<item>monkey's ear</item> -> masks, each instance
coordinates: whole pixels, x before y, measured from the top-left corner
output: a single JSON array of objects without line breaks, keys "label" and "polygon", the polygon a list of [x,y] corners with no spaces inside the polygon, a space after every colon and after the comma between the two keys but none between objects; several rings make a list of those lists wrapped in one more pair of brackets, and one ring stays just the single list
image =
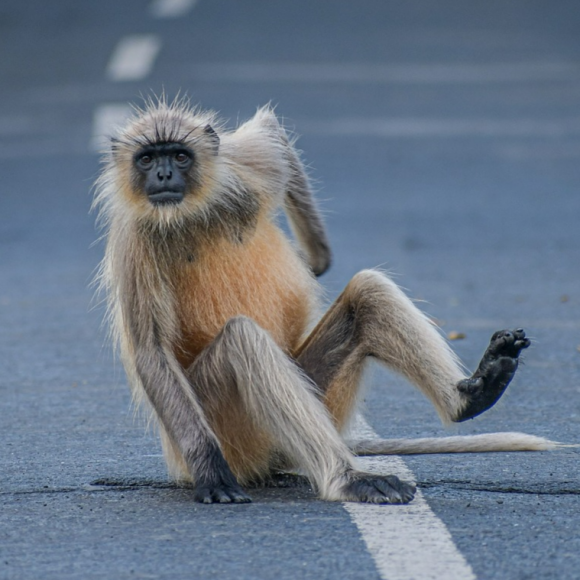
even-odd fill
[{"label": "monkey's ear", "polygon": [[220,138],[211,125],[207,124],[204,129],[204,133],[208,135],[213,144],[214,148],[214,154],[218,154],[220,142]]}]

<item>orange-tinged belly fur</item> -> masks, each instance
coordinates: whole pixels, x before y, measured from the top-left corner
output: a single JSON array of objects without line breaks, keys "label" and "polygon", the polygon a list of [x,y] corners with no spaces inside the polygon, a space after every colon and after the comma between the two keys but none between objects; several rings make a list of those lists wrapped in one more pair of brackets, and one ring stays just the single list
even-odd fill
[{"label": "orange-tinged belly fur", "polygon": [[210,343],[227,321],[234,316],[243,315],[251,318],[268,331],[279,346],[287,352],[292,352],[299,344],[309,323],[315,300],[317,284],[289,242],[276,226],[269,223],[260,224],[252,237],[241,243],[219,240],[199,249],[192,262],[187,264],[179,274],[176,290],[178,309],[182,335],[181,347],[176,354],[182,365],[186,368],[193,362],[201,350]]}]

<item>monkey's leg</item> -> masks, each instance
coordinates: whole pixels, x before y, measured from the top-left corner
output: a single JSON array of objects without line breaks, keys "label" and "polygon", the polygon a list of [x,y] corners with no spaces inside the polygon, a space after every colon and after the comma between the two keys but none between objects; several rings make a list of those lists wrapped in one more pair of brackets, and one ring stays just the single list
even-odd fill
[{"label": "monkey's leg", "polygon": [[461,421],[476,416],[491,407],[503,393],[517,369],[519,352],[530,344],[523,331],[500,331],[494,334],[477,370],[470,378],[466,376],[457,358],[433,325],[389,278],[377,271],[367,270],[355,275],[339,298],[326,314],[295,355],[299,364],[324,393],[325,401],[339,429],[344,425],[354,405],[363,364],[368,356],[373,356],[404,375],[429,397],[444,422]]},{"label": "monkey's leg", "polygon": [[[324,406],[315,394],[315,388],[298,367],[276,344],[269,334],[248,318],[237,317],[228,321],[218,336],[201,354],[188,370],[188,376],[205,405],[219,405],[220,397],[229,402],[233,391],[252,421],[270,434],[277,448],[305,471],[323,498],[340,501],[363,501],[375,503],[407,503],[414,496],[414,487],[393,477],[362,473],[355,470],[353,457],[333,425]],[[232,434],[235,438],[236,425],[231,425]]]}]

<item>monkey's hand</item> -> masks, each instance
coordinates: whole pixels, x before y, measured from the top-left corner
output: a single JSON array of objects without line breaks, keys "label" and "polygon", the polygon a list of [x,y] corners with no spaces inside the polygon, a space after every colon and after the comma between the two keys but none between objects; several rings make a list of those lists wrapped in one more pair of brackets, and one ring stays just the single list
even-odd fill
[{"label": "monkey's hand", "polygon": [[311,242],[310,255],[310,265],[313,272],[317,277],[322,275],[330,268],[332,259],[330,247],[326,237],[315,240],[317,241]]},{"label": "monkey's hand", "polygon": [[203,475],[197,477],[196,484],[194,489],[196,501],[207,504],[214,503],[247,503],[251,502],[251,498],[241,488],[226,462],[222,460],[223,462],[218,469],[209,470]]},{"label": "monkey's hand", "polygon": [[394,475],[383,475],[367,473],[355,471],[351,471],[347,475],[348,480],[341,490],[341,501],[364,502],[382,504],[405,504],[410,502],[413,498],[417,488],[412,484],[404,482]]},{"label": "monkey's hand", "polygon": [[468,402],[455,421],[461,422],[479,415],[494,405],[504,392],[514,375],[518,367],[518,358],[521,350],[529,347],[531,343],[522,329],[512,331],[504,330],[496,332],[492,337],[489,345],[475,373],[469,378],[461,381],[456,385],[459,391]]},{"label": "monkey's hand", "polygon": [[232,484],[223,482],[219,483],[199,482],[195,487],[195,500],[201,503],[209,504],[212,503],[250,503],[251,499],[236,482]]}]

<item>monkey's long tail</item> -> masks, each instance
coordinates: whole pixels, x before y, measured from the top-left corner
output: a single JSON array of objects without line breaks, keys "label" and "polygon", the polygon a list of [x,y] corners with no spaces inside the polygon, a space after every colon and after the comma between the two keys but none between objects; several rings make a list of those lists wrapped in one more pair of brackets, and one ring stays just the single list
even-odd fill
[{"label": "monkey's long tail", "polygon": [[438,438],[400,439],[372,439],[348,441],[349,447],[354,454],[360,456],[428,454],[501,452],[516,451],[541,451],[552,450],[567,447],[575,447],[579,445],[568,445],[555,442],[541,437],[515,432],[500,432],[487,434],[466,436],[454,436]]}]

